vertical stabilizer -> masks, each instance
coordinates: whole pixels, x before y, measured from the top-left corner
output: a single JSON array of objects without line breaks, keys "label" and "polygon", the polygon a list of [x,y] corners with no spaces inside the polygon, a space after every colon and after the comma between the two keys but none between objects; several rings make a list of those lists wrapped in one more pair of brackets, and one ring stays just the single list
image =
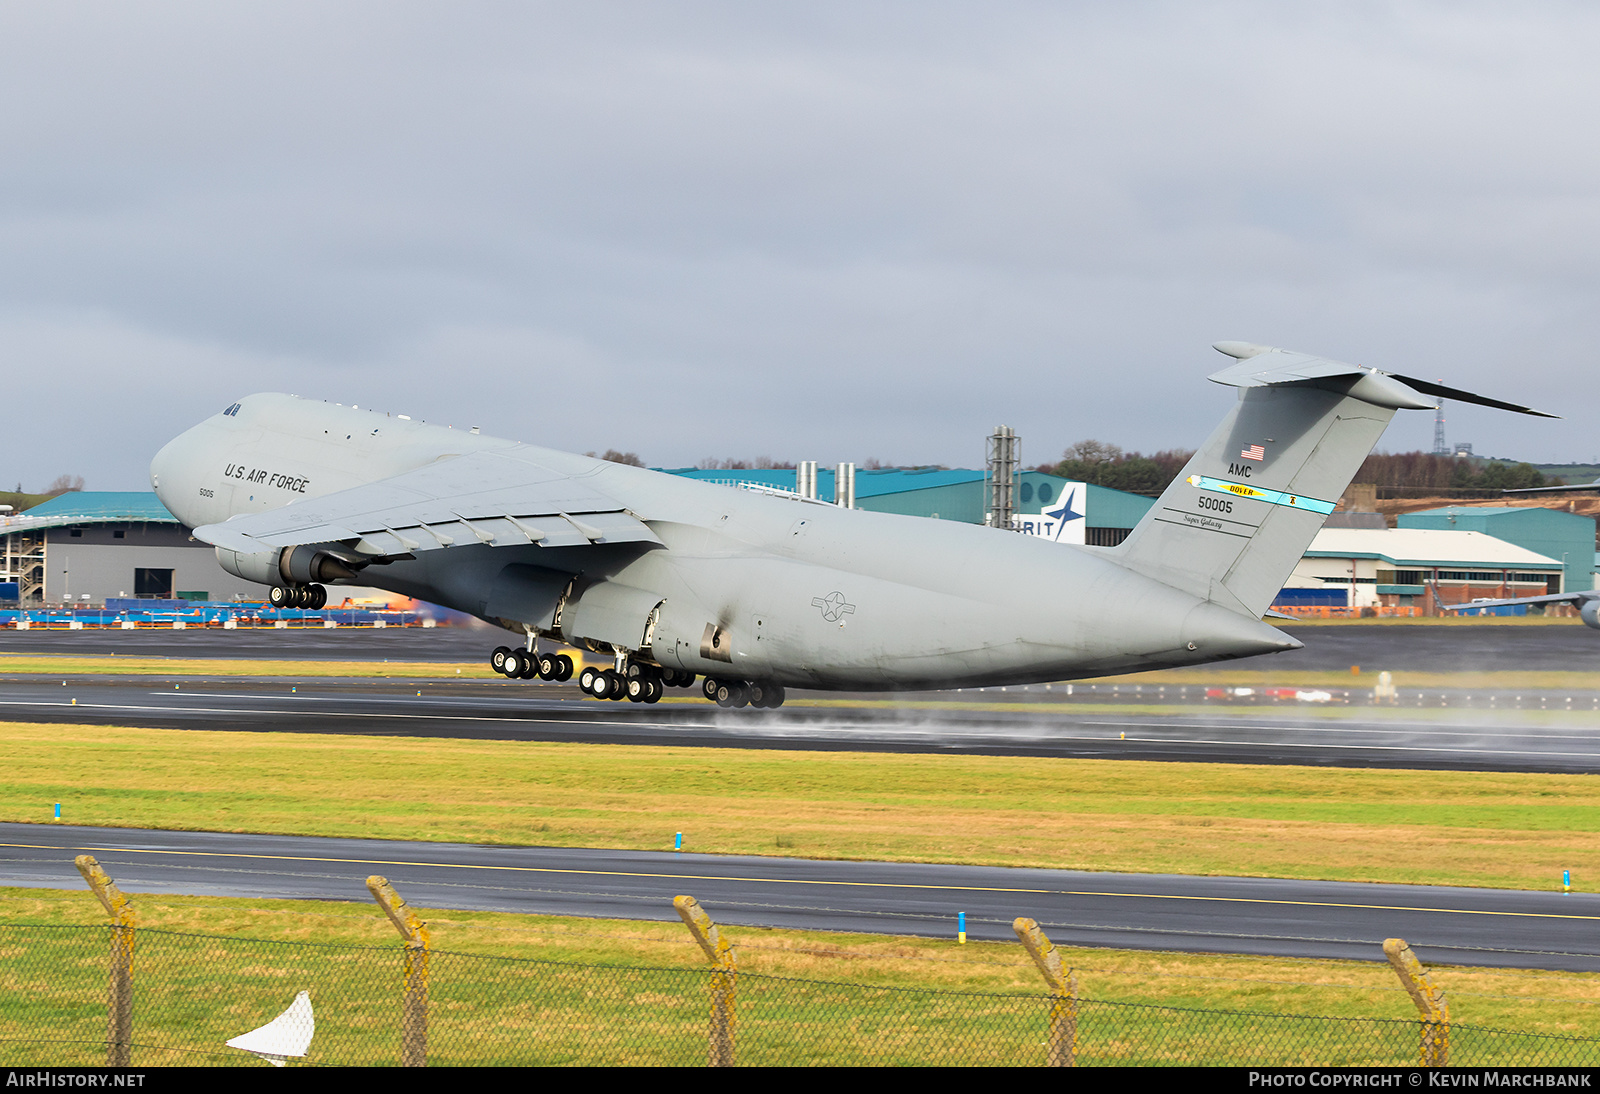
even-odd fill
[{"label": "vertical stabilizer", "polygon": [[1415,388],[1524,413],[1540,413],[1523,407],[1309,355],[1241,343],[1219,343],[1217,349],[1241,360],[1213,376],[1212,380],[1241,388],[1239,401],[1116,552],[1121,565],[1240,613],[1258,618],[1268,607],[1398,409],[1435,409]]}]

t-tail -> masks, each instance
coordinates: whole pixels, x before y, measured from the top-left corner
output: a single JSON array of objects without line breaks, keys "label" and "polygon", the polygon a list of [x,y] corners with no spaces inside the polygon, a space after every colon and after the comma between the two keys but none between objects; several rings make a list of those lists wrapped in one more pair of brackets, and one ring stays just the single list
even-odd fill
[{"label": "t-tail", "polygon": [[1212,381],[1241,388],[1237,404],[1115,553],[1122,565],[1244,615],[1259,619],[1274,599],[1398,409],[1435,410],[1429,395],[1545,417],[1553,415],[1429,382],[1274,347],[1224,341],[1215,347],[1239,362],[1209,376]]}]

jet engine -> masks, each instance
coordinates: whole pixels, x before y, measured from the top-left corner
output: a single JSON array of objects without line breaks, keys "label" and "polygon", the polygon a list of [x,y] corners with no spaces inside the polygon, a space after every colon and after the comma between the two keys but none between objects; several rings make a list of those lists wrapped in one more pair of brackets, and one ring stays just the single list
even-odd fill
[{"label": "jet engine", "polygon": [[1582,622],[1590,628],[1600,629],[1600,598],[1590,598],[1579,604],[1579,612]]},{"label": "jet engine", "polygon": [[216,554],[221,567],[238,577],[265,585],[308,585],[314,583],[328,583],[341,579],[354,579],[357,573],[345,561],[326,551],[308,546],[297,546],[284,549],[245,553],[217,547]]}]

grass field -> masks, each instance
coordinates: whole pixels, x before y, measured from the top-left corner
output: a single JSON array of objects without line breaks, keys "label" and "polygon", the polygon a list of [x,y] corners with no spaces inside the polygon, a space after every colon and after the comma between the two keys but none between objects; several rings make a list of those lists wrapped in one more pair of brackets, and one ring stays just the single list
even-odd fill
[{"label": "grass field", "polygon": [[[1063,959],[1076,970],[1082,997],[1121,1004],[1329,1017],[1410,1020],[1416,1012],[1380,953],[1370,962],[1310,960],[1062,948]],[[817,932],[728,927],[742,974],[887,988],[1004,994],[1042,994],[1044,984],[1020,945]],[[587,965],[697,971],[705,968],[701,954],[679,922],[613,921],[423,909],[437,951]],[[393,929],[375,905],[136,895],[140,928],[287,943],[398,949]],[[1433,970],[1458,1023],[1572,1036],[1600,1037],[1600,975],[1449,967]],[[89,893],[0,888],[5,924],[88,925],[103,923],[103,913]],[[280,1010],[295,988],[280,982],[273,996]],[[147,965],[142,980],[160,974]]]},{"label": "grass field", "polygon": [[973,756],[782,751],[253,733],[0,723],[0,820],[39,822],[61,801],[66,822],[93,825],[665,850],[680,830],[688,850],[708,852],[1552,889],[1569,868],[1579,889],[1592,889],[1600,878],[1600,776],[1432,772]]}]

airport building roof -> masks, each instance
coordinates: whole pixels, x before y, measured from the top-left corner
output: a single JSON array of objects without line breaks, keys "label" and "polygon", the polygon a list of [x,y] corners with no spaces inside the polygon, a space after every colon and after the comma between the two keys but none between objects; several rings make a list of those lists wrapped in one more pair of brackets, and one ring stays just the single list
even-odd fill
[{"label": "airport building roof", "polygon": [[0,517],[0,535],[72,525],[141,522],[178,524],[177,520],[165,507],[153,492],[72,491],[59,495],[24,512]]},{"label": "airport building roof", "polygon": [[1397,521],[1400,529],[1447,529],[1483,532],[1553,559],[1565,559],[1565,590],[1575,591],[1593,588],[1595,567],[1591,557],[1594,549],[1596,529],[1595,518],[1561,510],[1525,505],[1455,505],[1400,515]]},{"label": "airport building roof", "polygon": [[1517,568],[1535,570],[1558,570],[1563,567],[1560,561],[1481,532],[1469,531],[1403,528],[1397,529],[1325,528],[1318,532],[1305,558],[1362,558],[1383,560],[1405,568]]}]

